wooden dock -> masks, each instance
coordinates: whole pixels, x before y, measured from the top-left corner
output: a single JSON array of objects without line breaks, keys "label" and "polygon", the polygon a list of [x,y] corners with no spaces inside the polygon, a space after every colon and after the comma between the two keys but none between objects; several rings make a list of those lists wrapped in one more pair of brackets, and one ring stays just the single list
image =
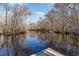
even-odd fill
[{"label": "wooden dock", "polygon": [[31,55],[32,56],[65,56],[65,55],[61,53],[50,48],[48,48],[42,51]]}]

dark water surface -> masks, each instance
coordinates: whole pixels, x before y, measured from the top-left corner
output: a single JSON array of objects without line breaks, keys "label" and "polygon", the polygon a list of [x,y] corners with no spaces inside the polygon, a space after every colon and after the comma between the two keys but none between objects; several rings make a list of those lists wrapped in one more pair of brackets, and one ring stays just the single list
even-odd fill
[{"label": "dark water surface", "polygon": [[[28,56],[35,53],[39,52],[49,47],[58,51],[66,55],[70,56],[75,55],[75,56],[79,55],[79,38],[77,38],[75,37],[77,36],[71,35],[67,35],[57,34],[53,33],[55,34],[51,33],[45,32],[35,32],[31,31],[25,34],[21,34],[14,36],[7,36],[1,35],[0,38],[0,56]],[[77,37],[78,37],[79,37],[78,35]]]},{"label": "dark water surface", "polygon": [[0,55],[5,56],[9,56],[7,55],[11,56],[14,55],[12,56],[19,55],[30,55],[37,52],[41,51],[46,48],[48,47],[48,41],[46,40],[41,40],[41,38],[37,37],[39,36],[35,34],[37,33],[31,33],[33,32],[26,34],[22,34],[15,36],[17,37],[12,38],[12,36],[6,36],[2,35],[0,38],[1,38],[0,41]]}]

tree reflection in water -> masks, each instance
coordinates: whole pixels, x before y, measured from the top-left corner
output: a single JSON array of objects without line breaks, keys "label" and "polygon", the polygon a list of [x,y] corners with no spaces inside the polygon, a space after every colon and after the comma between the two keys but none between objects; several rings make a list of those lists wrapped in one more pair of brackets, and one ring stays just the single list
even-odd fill
[{"label": "tree reflection in water", "polygon": [[0,46],[0,55],[6,55],[4,56],[10,55],[8,56],[12,55],[21,56],[30,55],[37,52],[41,51],[46,48],[48,47],[48,43],[45,39],[44,41],[42,40],[40,39],[42,38],[38,38],[37,33],[32,33],[32,32],[29,34],[30,33],[26,34],[21,34],[14,36],[16,37],[10,36],[3,36],[5,35],[0,36],[0,43],[1,41]]},{"label": "tree reflection in water", "polygon": [[1,45],[0,43],[0,55],[6,55],[4,56],[9,55],[27,55],[24,50],[25,49],[22,49],[20,45],[22,45],[25,38],[25,34],[19,34],[21,35],[16,35],[16,37],[10,36],[6,36],[2,35],[0,38],[1,38],[0,41]]},{"label": "tree reflection in water", "polygon": [[77,42],[79,41],[77,40],[79,36],[72,35],[68,34],[55,33],[47,32],[35,32],[31,31],[25,34],[21,34],[14,36],[16,37],[11,36],[7,36],[1,35],[0,38],[0,55],[8,56],[6,55],[12,56],[10,55],[22,56],[31,55],[31,54],[39,52],[47,48],[48,47],[52,48],[56,50],[65,54],[66,55],[79,55],[79,47]]},{"label": "tree reflection in water", "polygon": [[48,46],[66,55],[79,55],[79,45],[78,47],[79,43],[78,45],[79,40],[78,36],[79,38],[79,36],[72,34],[64,34],[51,32],[45,32],[41,33],[43,32],[38,32],[38,37],[42,39],[40,40],[44,40],[42,41],[47,40],[49,42]]}]

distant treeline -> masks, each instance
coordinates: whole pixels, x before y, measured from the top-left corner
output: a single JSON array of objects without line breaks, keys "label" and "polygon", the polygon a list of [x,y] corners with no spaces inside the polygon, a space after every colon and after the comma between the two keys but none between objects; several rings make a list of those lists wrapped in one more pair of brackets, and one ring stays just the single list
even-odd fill
[{"label": "distant treeline", "polygon": [[50,29],[27,29],[30,31],[50,31]]}]

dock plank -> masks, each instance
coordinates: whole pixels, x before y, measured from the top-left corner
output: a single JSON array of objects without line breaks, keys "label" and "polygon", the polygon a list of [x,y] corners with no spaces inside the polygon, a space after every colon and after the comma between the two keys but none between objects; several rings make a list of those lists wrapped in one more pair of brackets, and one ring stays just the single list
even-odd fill
[{"label": "dock plank", "polygon": [[61,53],[50,48],[48,48],[42,51],[31,55],[32,56],[63,56],[65,55]]}]

